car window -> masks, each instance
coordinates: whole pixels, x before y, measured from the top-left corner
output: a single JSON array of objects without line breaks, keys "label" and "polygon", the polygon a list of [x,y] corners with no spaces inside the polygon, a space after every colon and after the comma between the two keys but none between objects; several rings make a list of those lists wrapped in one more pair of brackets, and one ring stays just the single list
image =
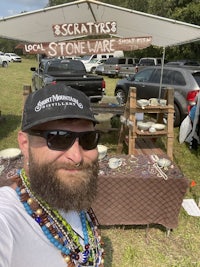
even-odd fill
[{"label": "car window", "polygon": [[157,65],[161,65],[162,62],[161,59],[157,59]]},{"label": "car window", "polygon": [[[163,84],[172,85],[186,85],[186,81],[185,81],[184,77],[181,72],[180,72],[173,70],[164,69],[163,71],[162,82]],[[160,83],[161,71],[161,69],[157,69],[159,70],[155,71],[151,77],[151,82],[154,83]]]},{"label": "car window", "polygon": [[87,63],[95,63],[99,61],[97,58],[93,58],[93,60],[92,58],[90,62]]},{"label": "car window", "polygon": [[199,72],[192,73],[193,76],[199,86],[200,86],[200,72]]},{"label": "car window", "polygon": [[154,62],[154,60],[152,59],[144,59],[140,61],[140,64],[143,65],[152,66],[150,65],[155,65]]},{"label": "car window", "polygon": [[118,64],[125,64],[126,63],[126,59],[125,58],[121,58],[121,60],[120,58]]},{"label": "car window", "polygon": [[128,59],[128,64],[133,64],[133,59]]},{"label": "car window", "polygon": [[[151,77],[151,82],[154,83],[160,83],[161,71],[160,69],[156,69],[152,76]],[[164,75],[164,70],[163,73]]]},{"label": "car window", "polygon": [[67,72],[73,73],[72,72],[76,73],[78,67],[80,69],[78,70],[85,72],[85,70],[84,63],[83,65],[80,61],[72,60],[64,60],[60,62],[54,61],[56,62],[49,62],[48,72],[52,74],[53,75],[58,75],[55,73],[64,74]]},{"label": "car window", "polygon": [[118,58],[112,57],[110,57],[110,58],[106,60],[105,64],[117,64],[118,62]]},{"label": "car window", "polygon": [[149,81],[154,70],[152,69],[145,69],[145,70],[138,72],[140,73],[135,74],[134,79],[136,82],[147,82]]},{"label": "car window", "polygon": [[[172,83],[170,77],[170,70],[166,69],[163,69],[162,79],[162,83],[165,84],[171,85]],[[154,71],[154,75],[153,73],[151,80],[152,78],[151,82],[156,83],[160,83],[161,75],[161,69],[157,69],[155,73]]]},{"label": "car window", "polygon": [[170,71],[169,75],[170,81],[170,83],[168,84],[175,85],[182,85],[182,86],[186,85],[186,82],[184,77],[181,72],[177,71],[173,70],[175,71]]},{"label": "car window", "polygon": [[100,64],[105,63],[106,59],[101,59],[96,62]]}]

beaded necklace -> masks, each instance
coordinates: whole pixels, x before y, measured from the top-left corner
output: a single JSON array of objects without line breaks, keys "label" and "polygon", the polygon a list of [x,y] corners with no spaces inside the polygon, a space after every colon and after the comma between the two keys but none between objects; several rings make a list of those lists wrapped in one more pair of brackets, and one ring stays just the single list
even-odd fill
[{"label": "beaded necklace", "polygon": [[82,226],[84,246],[80,245],[80,237],[60,214],[58,211],[52,208],[46,203],[34,195],[30,188],[30,183],[25,173],[24,169],[18,171],[18,175],[19,175],[21,179],[16,190],[20,200],[28,214],[39,224],[44,234],[55,247],[60,250],[63,257],[68,267],[78,266],[76,267],[86,266],[103,267],[103,250],[101,247],[100,241],[101,239],[99,234],[98,234],[95,217],[91,209],[88,212],[82,211],[79,214]]}]

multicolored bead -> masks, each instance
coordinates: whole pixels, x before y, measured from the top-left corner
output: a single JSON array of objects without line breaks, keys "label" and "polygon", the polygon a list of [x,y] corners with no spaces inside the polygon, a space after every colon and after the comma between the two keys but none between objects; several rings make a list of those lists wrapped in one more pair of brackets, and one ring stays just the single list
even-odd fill
[{"label": "multicolored bead", "polygon": [[72,227],[67,222],[59,213],[58,211],[51,208],[45,203],[41,203],[31,191],[30,186],[28,179],[25,175],[24,170],[21,170],[20,175],[21,179],[16,190],[17,193],[25,209],[30,216],[40,225],[42,230],[51,243],[58,249],[60,250],[65,262],[66,262],[68,267],[83,266],[81,265],[103,266],[104,261],[102,258],[103,251],[100,246],[101,237],[98,233],[95,223],[96,223],[96,218],[92,211],[88,212],[82,211],[80,213],[80,218],[82,226],[83,237],[84,243],[84,247],[80,243],[80,237],[77,233],[73,231]]}]

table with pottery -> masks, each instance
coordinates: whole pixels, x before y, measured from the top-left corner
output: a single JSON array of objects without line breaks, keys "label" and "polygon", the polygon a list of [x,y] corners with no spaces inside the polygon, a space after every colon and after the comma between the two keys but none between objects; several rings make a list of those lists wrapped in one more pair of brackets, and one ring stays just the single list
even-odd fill
[{"label": "table with pottery", "polygon": [[[160,155],[140,155],[136,156],[132,155],[120,155],[110,156],[107,154],[100,154],[99,163],[100,167],[98,185],[98,195],[92,207],[96,215],[100,225],[145,225],[156,224],[164,226],[168,229],[172,229],[178,227],[178,218],[184,196],[188,187],[188,181],[187,179],[180,170],[169,158],[166,154]],[[98,150],[103,150],[102,147]]]}]

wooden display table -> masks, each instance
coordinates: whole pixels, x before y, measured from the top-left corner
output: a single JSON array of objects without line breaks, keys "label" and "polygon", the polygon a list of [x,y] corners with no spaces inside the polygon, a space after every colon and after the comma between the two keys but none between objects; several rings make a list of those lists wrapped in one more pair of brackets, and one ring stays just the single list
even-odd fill
[{"label": "wooden display table", "polygon": [[178,226],[178,218],[183,198],[188,187],[188,181],[177,167],[173,165],[164,172],[167,176],[167,180],[163,178],[155,167],[150,155],[127,156],[120,155],[115,156],[123,159],[123,165],[117,169],[111,170],[108,166],[108,158],[100,163],[100,174],[98,184],[98,195],[96,200],[92,207],[96,215],[100,225],[137,225],[160,224],[169,229],[172,229]]}]

